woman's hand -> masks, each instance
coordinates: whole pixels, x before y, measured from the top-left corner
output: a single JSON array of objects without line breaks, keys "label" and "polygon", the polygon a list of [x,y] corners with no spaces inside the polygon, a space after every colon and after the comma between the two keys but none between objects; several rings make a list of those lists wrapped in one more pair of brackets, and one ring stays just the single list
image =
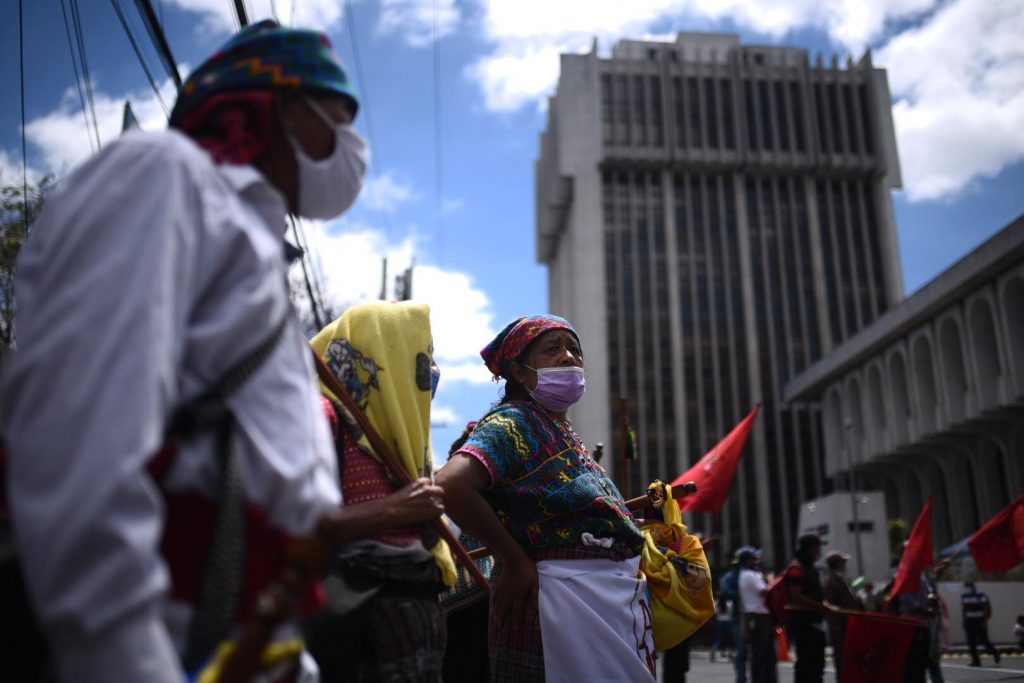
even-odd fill
[{"label": "woman's hand", "polygon": [[538,586],[539,582],[535,563],[522,552],[515,560],[505,562],[501,572],[501,579],[492,587],[492,618],[499,623],[509,623],[520,624],[538,610]]},{"label": "woman's hand", "polygon": [[384,499],[389,505],[391,515],[391,523],[395,526],[409,526],[432,520],[441,516],[444,512],[444,492],[442,488],[431,483],[429,479],[419,478]]}]

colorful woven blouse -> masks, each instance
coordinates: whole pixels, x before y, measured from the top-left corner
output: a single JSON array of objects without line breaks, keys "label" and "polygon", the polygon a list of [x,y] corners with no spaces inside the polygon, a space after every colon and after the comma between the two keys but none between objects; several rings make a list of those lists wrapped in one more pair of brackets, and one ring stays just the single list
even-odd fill
[{"label": "colorful woven blouse", "polygon": [[491,477],[491,486],[482,493],[508,532],[535,559],[601,557],[623,559],[637,555],[643,544],[643,538],[621,495],[602,467],[591,458],[585,446],[568,424],[562,425],[533,402],[512,401],[500,405],[482,419],[459,451],[474,457],[486,467]]}]

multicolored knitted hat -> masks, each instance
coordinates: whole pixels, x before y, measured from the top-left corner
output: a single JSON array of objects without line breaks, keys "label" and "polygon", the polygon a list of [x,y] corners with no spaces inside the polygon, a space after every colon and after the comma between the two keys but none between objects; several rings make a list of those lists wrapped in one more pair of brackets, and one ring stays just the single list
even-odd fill
[{"label": "multicolored knitted hat", "polygon": [[177,127],[183,118],[213,96],[230,91],[248,91],[290,88],[345,95],[358,107],[357,91],[333,51],[328,37],[321,32],[283,27],[271,20],[266,20],[243,29],[231,38],[221,49],[192,72],[180,91],[169,123]]},{"label": "multicolored knitted hat", "polygon": [[579,335],[568,321],[561,317],[553,315],[524,316],[511,322],[479,353],[495,378],[503,376],[511,362],[519,358],[538,337],[551,330],[564,329],[572,333],[579,343]]}]

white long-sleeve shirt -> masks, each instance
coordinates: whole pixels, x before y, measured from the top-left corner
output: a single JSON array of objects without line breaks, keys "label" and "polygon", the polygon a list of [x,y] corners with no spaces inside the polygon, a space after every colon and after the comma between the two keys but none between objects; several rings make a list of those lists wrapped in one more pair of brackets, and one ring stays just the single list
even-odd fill
[{"label": "white long-sleeve shirt", "polygon": [[[196,397],[265,339],[277,321],[290,313],[282,240],[286,207],[282,197],[252,166],[215,166],[204,152],[179,132],[127,133],[87,162],[52,193],[21,254],[17,282],[16,349],[0,375],[0,424],[9,454],[9,492],[18,549],[34,604],[49,641],[61,681],[182,681],[175,645],[182,642],[188,614],[165,599],[169,578],[158,548],[164,514],[162,499],[144,468],[163,442],[167,420],[176,407]],[[262,508],[275,526],[294,535],[309,532],[320,515],[340,503],[333,448],[318,400],[308,348],[294,315],[274,353],[228,402],[237,420],[238,460],[247,501]],[[168,490],[214,493],[218,474],[212,435],[185,442],[163,482]]]},{"label": "white long-sleeve shirt", "polygon": [[765,577],[759,571],[744,566],[740,571],[739,577],[739,591],[744,612],[756,614],[769,614],[765,593],[768,587]]}]

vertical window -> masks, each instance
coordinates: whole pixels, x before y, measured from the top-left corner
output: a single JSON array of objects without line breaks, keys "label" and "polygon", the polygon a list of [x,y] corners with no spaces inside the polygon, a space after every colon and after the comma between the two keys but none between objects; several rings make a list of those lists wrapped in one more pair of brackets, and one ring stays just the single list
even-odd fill
[{"label": "vertical window", "polygon": [[612,90],[611,77],[607,74],[602,74],[601,79],[601,107],[602,135],[604,144],[609,145],[613,143],[612,100]]},{"label": "vertical window", "polygon": [[871,122],[871,103],[867,86],[864,84],[857,85],[861,107],[860,109],[862,129],[864,134],[865,153],[871,155],[875,154],[874,132]]},{"label": "vertical window", "polygon": [[796,81],[789,82],[790,98],[790,106],[792,110],[794,129],[794,146],[797,151],[802,153],[806,151],[805,138],[806,135],[804,113],[804,103],[799,85]]},{"label": "vertical window", "polygon": [[843,97],[843,101],[846,114],[847,148],[852,154],[860,154],[860,148],[857,131],[861,117],[857,116],[852,87],[850,84],[842,84],[841,89]]},{"label": "vertical window", "polygon": [[773,84],[776,110],[778,113],[777,119],[779,127],[779,148],[787,153],[790,149],[789,128],[790,109],[792,108],[792,103],[787,108],[784,93],[784,85],[782,81],[775,81]]},{"label": "vertical window", "polygon": [[708,139],[708,146],[712,148],[720,147],[718,128],[718,108],[716,104],[716,94],[714,85],[715,81],[710,78],[703,79],[704,90],[705,110],[707,119]]},{"label": "vertical window", "polygon": [[632,97],[634,105],[633,127],[635,144],[642,146],[646,146],[648,141],[647,134],[647,121],[645,89],[644,78],[638,75],[633,77],[633,90]]},{"label": "vertical window", "polygon": [[819,83],[815,83],[813,88],[817,117],[817,136],[822,154],[829,154],[832,150],[831,141],[828,134],[829,126],[828,109],[823,84]]},{"label": "vertical window", "polygon": [[827,83],[826,90],[828,105],[828,109],[830,113],[830,124],[832,132],[832,148],[835,153],[842,154],[846,151],[842,137],[840,109],[836,83]]},{"label": "vertical window", "polygon": [[759,112],[764,145],[764,149],[769,150],[774,149],[773,128],[773,118],[768,89],[768,83],[765,81],[758,81],[758,97],[760,110]]},{"label": "vertical window", "polygon": [[691,77],[686,79],[687,83],[687,100],[689,131],[691,148],[700,148],[704,144],[703,140],[700,113],[700,101],[699,84],[697,78]]},{"label": "vertical window", "polygon": [[722,112],[722,120],[724,147],[729,150],[734,150],[736,145],[735,136],[735,122],[733,106],[732,90],[728,79],[719,79],[719,85],[720,101]]},{"label": "vertical window", "polygon": [[629,119],[629,113],[628,109],[629,105],[627,79],[626,75],[619,75],[615,77],[616,87],[614,98],[615,110],[616,114],[615,119],[616,138],[615,142],[619,145],[628,145],[630,142]]},{"label": "vertical window", "polygon": [[757,122],[755,114],[754,93],[754,88],[752,80],[744,80],[744,95],[746,115],[745,125],[748,133],[748,143],[751,150],[756,151],[760,149],[759,138],[757,131]]},{"label": "vertical window", "polygon": [[685,111],[682,81],[681,77],[672,77],[672,95],[673,99],[675,143],[677,147],[681,148],[685,146]]},{"label": "vertical window", "polygon": [[659,147],[664,144],[663,117],[663,109],[661,89],[661,78],[654,76],[649,76],[649,89],[651,105],[652,137],[652,144]]}]

